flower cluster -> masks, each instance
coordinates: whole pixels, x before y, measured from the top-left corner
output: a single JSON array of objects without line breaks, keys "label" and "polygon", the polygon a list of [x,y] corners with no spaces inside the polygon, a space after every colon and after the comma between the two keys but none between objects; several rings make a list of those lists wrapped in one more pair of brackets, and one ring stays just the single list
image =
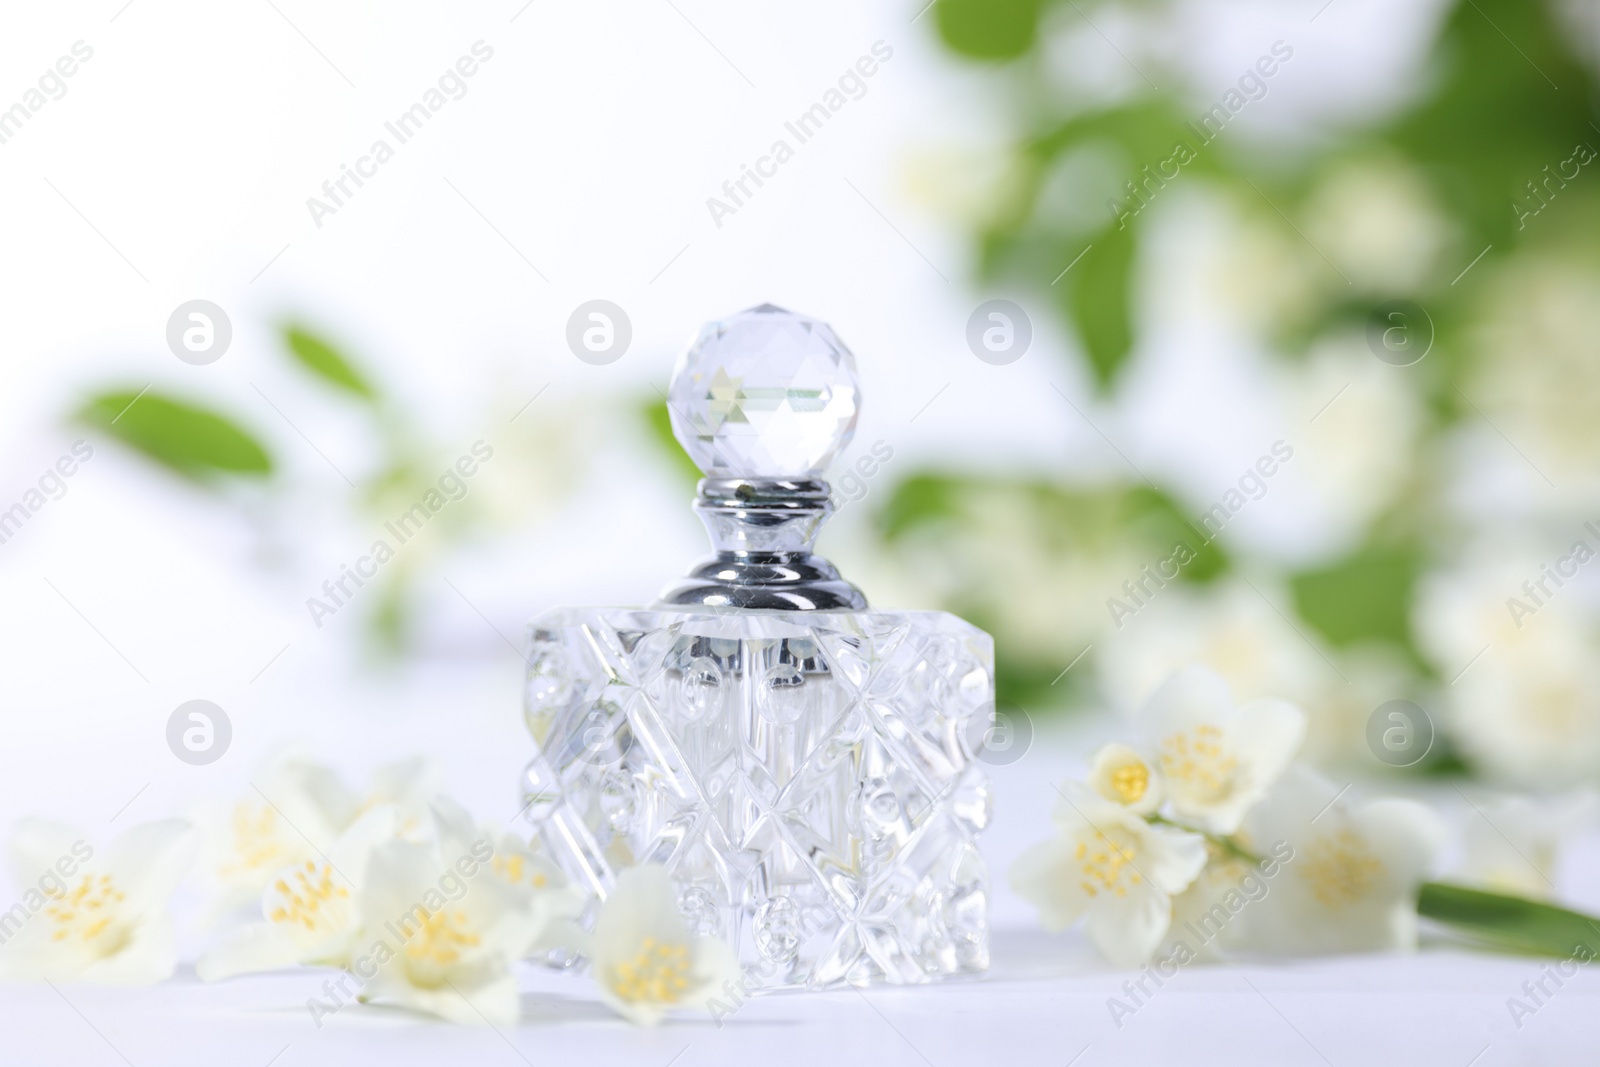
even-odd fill
[{"label": "flower cluster", "polygon": [[1107,744],[1092,759],[1087,782],[1067,783],[1055,816],[1057,836],[1023,854],[1011,872],[1014,889],[1038,908],[1046,928],[1063,929],[1082,919],[1089,939],[1117,966],[1143,966],[1161,953],[1180,964],[1233,949],[1280,954],[1408,948],[1416,941],[1415,896],[1443,846],[1443,826],[1431,809],[1407,800],[1380,800],[1357,806],[1309,768],[1292,764],[1305,734],[1305,715],[1281,700],[1234,704],[1225,681],[1207,669],[1193,666],[1173,676],[1155,692],[1136,717],[1137,742]]},{"label": "flower cluster", "polygon": [[231,917],[253,896],[260,917],[234,926],[198,959],[196,971],[206,981],[302,966],[337,969],[306,1006],[317,1026],[352,1002],[384,1003],[467,1024],[511,1024],[520,1014],[516,962],[561,950],[587,957],[602,1000],[630,1021],[651,1026],[675,1009],[701,1006],[739,972],[732,949],[714,939],[691,937],[666,869],[651,865],[623,870],[595,913],[592,934],[578,925],[589,899],[526,840],[502,828],[476,822],[462,807],[437,791],[437,779],[419,762],[384,768],[364,797],[349,792],[331,770],[294,753],[269,763],[252,794],[225,811],[135,826],[98,853],[82,833],[55,823],[26,819],[14,833],[10,858],[19,883],[29,888],[16,906],[0,916],[0,979],[147,985],[172,976],[177,959],[168,900],[198,859],[198,881],[212,899],[208,922]]}]

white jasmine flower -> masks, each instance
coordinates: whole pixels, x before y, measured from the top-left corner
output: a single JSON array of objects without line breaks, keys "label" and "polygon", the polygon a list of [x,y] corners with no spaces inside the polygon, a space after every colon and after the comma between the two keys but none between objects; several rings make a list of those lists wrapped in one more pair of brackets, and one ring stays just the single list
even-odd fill
[{"label": "white jasmine flower", "polygon": [[418,756],[379,767],[374,773],[372,784],[361,804],[362,811],[385,805],[393,807],[399,815],[398,835],[408,840],[427,841],[434,827],[429,806],[443,794],[443,774],[439,767],[424,757]]},{"label": "white jasmine flower", "polygon": [[361,925],[358,905],[370,855],[379,844],[394,838],[400,824],[396,808],[386,805],[365,813],[336,841],[326,857],[318,856],[279,870],[264,892],[261,904],[264,920],[244,926],[200,958],[195,969],[202,980],[213,981],[239,974],[272,970],[300,964],[348,967]]},{"label": "white jasmine flower", "polygon": [[1058,836],[1025,852],[1010,870],[1013,889],[1040,910],[1042,924],[1049,930],[1063,930],[1082,918],[1091,941],[1114,965],[1139,966],[1149,960],[1168,932],[1171,921],[1171,897],[1188,887],[1206,863],[1206,843],[1200,835],[1149,823],[1126,808],[1077,783],[1069,783],[1055,814]]},{"label": "white jasmine flower", "polygon": [[1136,814],[1144,815],[1155,811],[1161,804],[1163,792],[1159,773],[1153,769],[1137,751],[1124,744],[1112,743],[1104,746],[1093,756],[1088,783],[1102,797],[1124,806]]},{"label": "white jasmine flower", "polygon": [[446,860],[434,846],[404,841],[387,842],[373,851],[359,904],[364,928],[359,942],[370,947],[356,956],[352,970],[366,983],[360,999],[388,1002],[465,1024],[513,1024],[519,1012],[517,984],[511,966],[540,934],[543,919],[532,906],[531,895],[482,870],[493,854],[487,841],[479,840],[468,855]]},{"label": "white jasmine flower", "polygon": [[1358,289],[1387,296],[1411,291],[1427,278],[1450,233],[1447,220],[1438,209],[1426,183],[1413,168],[1389,159],[1369,159],[1337,165],[1318,183],[1306,206],[1308,238],[1334,260]]},{"label": "white jasmine flower", "polygon": [[1305,715],[1291,703],[1262,699],[1236,708],[1223,678],[1204,667],[1190,667],[1176,674],[1153,695],[1138,716],[1139,727],[1155,758],[1173,814],[1213,834],[1231,834],[1237,829],[1247,810],[1264,795],[1295,756],[1305,733]]},{"label": "white jasmine flower", "polygon": [[673,882],[663,866],[652,864],[623,870],[601,908],[587,950],[602,1000],[634,1024],[655,1025],[672,1009],[704,1006],[723,991],[724,983],[738,978],[739,968],[733,949],[714,937],[692,937],[677,904]]},{"label": "white jasmine flower", "polygon": [[[0,920],[7,935],[0,953],[0,976],[27,981],[78,982],[137,985],[154,983],[171,976],[177,959],[168,899],[193,861],[198,842],[195,830],[181,819],[140,824],[117,837],[102,853],[95,853],[82,834],[65,825],[28,818],[17,825],[11,841],[11,863],[18,883],[28,887],[21,902]],[[18,927],[10,925],[20,909],[25,912]]]},{"label": "white jasmine flower", "polygon": [[1493,891],[1534,899],[1548,899],[1554,895],[1554,881],[1561,842],[1568,836],[1594,820],[1595,796],[1587,793],[1545,800],[1522,796],[1508,796],[1472,806],[1463,834],[1464,854],[1460,872],[1461,879]]},{"label": "white jasmine flower", "polygon": [[1266,843],[1286,843],[1293,851],[1265,897],[1240,916],[1247,945],[1257,951],[1282,954],[1311,954],[1415,949],[1417,937],[1416,897],[1421,883],[1427,880],[1445,841],[1445,829],[1439,817],[1423,804],[1401,799],[1380,799],[1354,807],[1341,802],[1338,788],[1302,765],[1295,766],[1250,816],[1242,836],[1259,850]]},{"label": "white jasmine flower", "polygon": [[520,836],[489,824],[475,824],[465,809],[448,797],[438,797],[431,808],[441,855],[448,863],[487,848],[493,853],[486,862],[486,877],[493,877],[516,889],[527,900],[530,911],[532,939],[523,951],[523,956],[576,944],[583,936],[574,922],[586,902],[584,894],[570,883],[559,867]]},{"label": "white jasmine flower", "polygon": [[[1374,357],[1364,336],[1351,331],[1323,338],[1313,345],[1303,360],[1276,370],[1278,405],[1285,421],[1297,427],[1293,436],[1294,456],[1273,479],[1269,492],[1276,498],[1267,535],[1258,545],[1276,556],[1292,555],[1295,562],[1333,558],[1357,547],[1372,522],[1411,484],[1425,414],[1413,378]],[[1394,323],[1410,333],[1390,335],[1417,344],[1411,355],[1420,357],[1430,331],[1425,322]]]},{"label": "white jasmine flower", "polygon": [[[1595,360],[1593,340],[1600,328],[1600,268],[1590,256],[1523,253],[1501,268],[1484,306],[1483,320],[1475,336],[1475,361],[1464,391],[1483,409],[1497,431],[1505,433],[1561,491],[1559,497],[1567,503],[1593,501],[1600,488],[1600,426],[1593,414],[1600,406],[1600,361]],[[1543,487],[1543,479],[1529,470],[1524,476]]]},{"label": "white jasmine flower", "polygon": [[[1591,779],[1600,760],[1600,678],[1592,668],[1600,637],[1579,601],[1580,591],[1557,589],[1540,569],[1537,555],[1524,547],[1503,544],[1481,547],[1456,569],[1431,576],[1421,587],[1413,612],[1420,642],[1442,677],[1453,680],[1444,689],[1448,715],[1445,725],[1471,763],[1492,778],[1529,787],[1560,787]],[[1530,593],[1523,586],[1543,579],[1545,586]]]},{"label": "white jasmine flower", "polygon": [[[1096,643],[1100,685],[1113,704],[1133,715],[1171,675],[1191,665],[1205,666],[1224,678],[1235,698],[1242,702],[1271,697],[1282,698],[1321,717],[1324,694],[1348,689],[1344,680],[1274,606],[1288,601],[1281,589],[1254,577],[1255,588],[1236,580],[1224,580],[1199,589],[1171,585],[1156,592],[1154,598],[1109,639]],[[1365,748],[1358,731],[1355,740]]]},{"label": "white jasmine flower", "polygon": [[319,850],[325,854],[358,813],[359,804],[334,771],[307,758],[296,750],[271,759],[253,779],[253,787],[225,810],[199,809],[194,814],[204,833],[198,869],[200,880],[212,900],[211,919],[255,903],[280,870],[319,858]]}]

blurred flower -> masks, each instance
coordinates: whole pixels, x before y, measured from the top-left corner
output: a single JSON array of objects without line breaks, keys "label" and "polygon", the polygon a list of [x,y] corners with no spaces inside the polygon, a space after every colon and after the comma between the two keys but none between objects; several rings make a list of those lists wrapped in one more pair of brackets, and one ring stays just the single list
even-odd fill
[{"label": "blurred flower", "polygon": [[1204,244],[1203,259],[1194,272],[1194,309],[1222,308],[1236,321],[1258,334],[1272,335],[1312,314],[1317,304],[1320,261],[1303,254],[1300,237],[1282,226],[1276,214],[1258,211],[1259,197],[1249,208],[1220,196],[1213,198],[1217,236]]},{"label": "blurred flower", "polygon": [[[1240,580],[1225,580],[1203,587],[1168,587],[1116,636],[1096,643],[1100,687],[1115,707],[1136,710],[1163,681],[1190,664],[1203,665],[1221,676],[1237,699],[1244,702],[1280,696],[1307,712],[1307,753],[1318,759],[1338,759],[1365,752],[1363,728],[1371,709],[1398,693],[1409,680],[1407,670],[1391,656],[1363,649],[1340,653],[1314,645],[1315,636],[1295,628],[1273,604],[1288,598],[1258,577],[1251,579],[1256,589]],[[1330,662],[1341,663],[1342,676]]]},{"label": "blurred flower", "polygon": [[[1222,959],[1224,951],[1238,940],[1240,924],[1232,922],[1233,912],[1228,908],[1226,922],[1212,922],[1217,904],[1227,908],[1227,894],[1240,892],[1246,877],[1256,866],[1215,843],[1207,841],[1207,862],[1194,881],[1173,899],[1171,951],[1176,954],[1190,955],[1195,959],[1214,962]],[[1180,942],[1188,949],[1188,953],[1177,953],[1176,945]],[[1205,936],[1196,936],[1196,930]]]},{"label": "blurred flower", "polygon": [[1126,807],[1135,814],[1146,815],[1158,809],[1164,796],[1159,773],[1152,768],[1136,750],[1124,744],[1112,743],[1102,747],[1092,759],[1088,783],[1100,796]]},{"label": "blurred flower", "polygon": [[1237,829],[1247,810],[1266,793],[1298,751],[1305,732],[1305,713],[1283,700],[1259,700],[1236,707],[1223,677],[1204,667],[1192,666],[1176,674],[1153,695],[1136,719],[1161,771],[1167,797],[1175,816],[1213,833],[1230,834]]},{"label": "blurred flower", "polygon": [[1290,955],[1415,949],[1417,937],[1416,896],[1444,845],[1445,827],[1435,812],[1418,803],[1400,799],[1379,799],[1354,808],[1343,802],[1341,791],[1305,766],[1297,764],[1251,813],[1241,836],[1257,851],[1285,842],[1294,850],[1267,894],[1241,917],[1241,942],[1251,950]]},{"label": "blurred flower", "polygon": [[1171,897],[1188,887],[1206,863],[1206,844],[1200,835],[1150,822],[1078,783],[1068,783],[1054,815],[1059,836],[1024,852],[1011,869],[1012,889],[1040,910],[1041,922],[1049,930],[1062,930],[1084,917],[1086,933],[1104,956],[1117,966],[1138,966],[1149,960],[1166,935],[1172,919]]},{"label": "blurred flower", "polygon": [[672,880],[663,866],[652,864],[623,870],[600,911],[587,948],[602,1000],[633,1023],[654,1026],[673,1008],[704,1006],[740,975],[733,949],[714,937],[692,937],[679,909]]},{"label": "blurred flower", "polygon": [[264,920],[240,928],[197,960],[196,971],[203,980],[214,981],[240,974],[279,969],[296,964],[348,967],[361,925],[358,906],[371,852],[380,844],[394,838],[400,824],[396,809],[386,804],[364,813],[335,841],[326,858],[316,857],[281,869],[264,892],[261,904]]},{"label": "blurred flower", "polygon": [[[1325,558],[1354,547],[1373,521],[1397,499],[1413,478],[1424,417],[1414,378],[1375,358],[1361,335],[1340,334],[1318,340],[1300,362],[1282,376],[1279,388],[1284,419],[1293,428],[1294,461],[1291,470],[1295,509],[1303,517],[1293,536],[1300,553]],[[1417,323],[1413,335],[1420,339],[1428,328]]]},{"label": "blurred flower", "polygon": [[150,984],[170,977],[177,962],[168,899],[194,860],[198,835],[186,821],[172,819],[138,825],[119,836],[97,857],[83,836],[69,826],[28,818],[17,825],[11,841],[10,858],[18,884],[30,886],[20,906],[29,913],[0,948],[0,977],[28,981],[73,982],[135,985]]},{"label": "blurred flower", "polygon": [[[1298,703],[1313,690],[1318,675],[1331,672],[1318,653],[1261,594],[1243,581],[1226,579],[1204,587],[1171,586],[1165,589],[1120,632],[1099,649],[1100,684],[1113,704],[1128,711],[1139,707],[1176,672],[1192,664],[1203,665],[1223,677],[1239,699],[1249,700],[1277,694]],[[1285,599],[1269,585],[1265,595]]]},{"label": "blurred flower", "polygon": [[1511,610],[1510,598],[1529,601],[1521,583],[1541,577],[1536,555],[1521,546],[1498,544],[1479,546],[1458,568],[1433,574],[1421,585],[1413,613],[1420,643],[1445,680],[1451,734],[1474,765],[1498,780],[1549,789],[1593,779],[1600,762],[1600,676],[1592,669],[1599,635],[1574,595],[1549,597],[1530,615]]},{"label": "blurred flower", "polygon": [[928,145],[914,151],[904,166],[902,183],[910,199],[934,214],[978,229],[1013,221],[1026,209],[1030,185],[1035,179],[1035,165],[1008,144],[970,144]]},{"label": "blurred flower", "polygon": [[433,832],[432,804],[443,794],[443,772],[425,757],[418,756],[379,767],[374,773],[371,787],[361,802],[360,810],[368,811],[380,806],[391,806],[398,816],[397,835],[412,840],[428,840]]},{"label": "blurred flower", "polygon": [[1593,500],[1600,487],[1600,440],[1600,362],[1594,355],[1594,338],[1600,334],[1600,268],[1587,258],[1530,253],[1515,258],[1501,271],[1489,292],[1475,344],[1476,362],[1463,391],[1491,418],[1494,428],[1517,446],[1545,478],[1562,487],[1561,499],[1569,504]]},{"label": "blurred flower", "polygon": [[209,921],[256,902],[280,870],[323,860],[359,815],[383,806],[391,808],[399,819],[395,833],[410,840],[428,840],[433,832],[428,806],[440,794],[442,778],[437,768],[421,756],[377,768],[371,788],[362,796],[352,792],[333,769],[312,760],[298,747],[271,758],[252,781],[252,790],[226,809],[202,805],[193,814],[204,835],[199,866],[203,887],[211,898]]},{"label": "blurred flower", "polygon": [[1413,291],[1425,281],[1450,235],[1450,225],[1435,203],[1426,183],[1414,169],[1393,160],[1367,159],[1343,163],[1326,172],[1313,190],[1305,209],[1307,238],[1321,252],[1329,257],[1359,290],[1392,297]]},{"label": "blurred flower", "polygon": [[1465,827],[1461,879],[1492,891],[1536,899],[1553,897],[1555,872],[1561,841],[1594,819],[1595,795],[1585,793],[1544,800],[1521,796],[1505,796],[1475,807]]},{"label": "blurred flower", "polygon": [[535,919],[533,938],[522,950],[523,957],[558,947],[572,946],[581,936],[574,922],[585,904],[585,894],[573,887],[558,866],[521,836],[489,823],[475,824],[467,811],[450,798],[441,796],[433,803],[432,812],[441,854],[447,858],[470,855],[485,842],[492,853],[486,864],[490,876],[516,889],[527,898]]},{"label": "blurred flower", "polygon": [[222,812],[214,807],[199,808],[193,814],[204,835],[198,867],[201,883],[212,899],[211,919],[257,902],[278,871],[299,865],[332,848],[336,839],[354,818],[360,805],[332,769],[316,763],[293,749],[268,761],[252,782],[253,789]]}]

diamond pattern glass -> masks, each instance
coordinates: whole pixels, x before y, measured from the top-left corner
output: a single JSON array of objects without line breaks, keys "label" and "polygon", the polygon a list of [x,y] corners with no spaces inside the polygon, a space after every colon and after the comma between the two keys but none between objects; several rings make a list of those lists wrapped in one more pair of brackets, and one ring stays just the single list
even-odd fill
[{"label": "diamond pattern glass", "polygon": [[563,609],[532,624],[525,707],[538,753],[523,776],[525,810],[543,846],[576,883],[602,899],[620,868],[649,861],[665,864],[678,886],[680,907],[698,932],[723,937],[740,955],[747,990],[919,982],[986,969],[988,873],[975,841],[991,817],[990,786],[974,754],[993,713],[992,644],[989,636],[948,613],[834,613]]}]

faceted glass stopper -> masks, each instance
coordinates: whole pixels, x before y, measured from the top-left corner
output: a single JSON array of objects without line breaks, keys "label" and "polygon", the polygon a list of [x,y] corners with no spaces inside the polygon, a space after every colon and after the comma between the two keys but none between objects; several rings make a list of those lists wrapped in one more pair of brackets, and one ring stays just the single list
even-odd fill
[{"label": "faceted glass stopper", "polygon": [[791,480],[819,476],[854,434],[860,403],[854,358],[827,324],[768,304],[707,324],[676,364],[669,390],[669,413],[675,436],[695,463],[710,477]]}]

